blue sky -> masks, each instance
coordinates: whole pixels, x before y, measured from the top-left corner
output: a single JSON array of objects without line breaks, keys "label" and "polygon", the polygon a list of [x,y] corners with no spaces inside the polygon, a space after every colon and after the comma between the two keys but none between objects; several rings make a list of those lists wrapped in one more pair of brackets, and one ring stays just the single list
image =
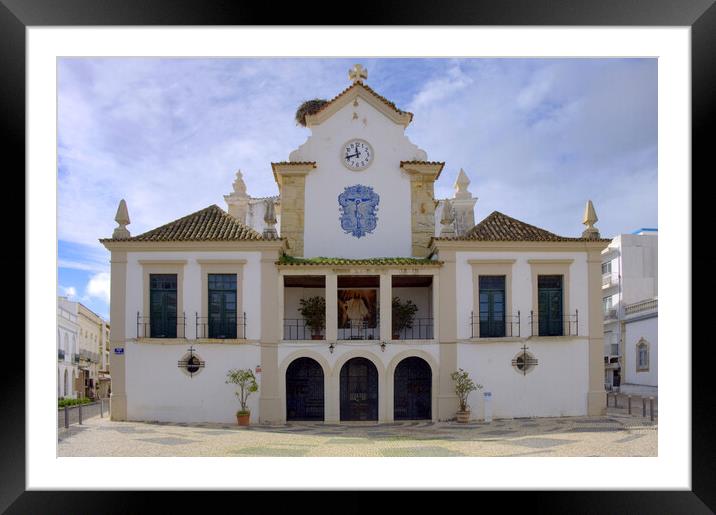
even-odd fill
[{"label": "blue sky", "polygon": [[113,220],[119,200],[125,197],[132,222],[128,229],[135,235],[214,203],[225,209],[222,195],[229,193],[236,169],[241,169],[250,194],[257,197],[277,194],[269,162],[287,160],[290,152],[306,140],[310,131],[295,124],[294,113],[300,103],[311,98],[330,99],[349,85],[347,70],[358,61],[368,69],[368,85],[403,109],[414,112],[414,120],[405,133],[434,160],[447,162],[434,192],[438,198],[452,197],[452,185],[461,167],[470,176],[478,221],[495,210],[566,236],[579,235],[585,201],[594,201],[602,236],[610,237],[642,227],[657,227],[657,59],[244,59],[72,58],[58,61],[58,294],[69,295],[107,318],[109,311],[109,254],[97,239],[110,236],[116,225]]}]

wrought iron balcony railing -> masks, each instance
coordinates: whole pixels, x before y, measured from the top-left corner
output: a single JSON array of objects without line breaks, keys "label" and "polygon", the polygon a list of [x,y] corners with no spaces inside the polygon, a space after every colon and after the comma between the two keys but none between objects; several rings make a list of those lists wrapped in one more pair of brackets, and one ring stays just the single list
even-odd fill
[{"label": "wrought iron balcony railing", "polygon": [[434,339],[433,322],[433,317],[421,317],[419,318],[414,318],[411,324],[411,327],[404,328],[397,332],[394,327],[392,335],[393,339],[403,340],[422,339]]},{"label": "wrought iron balcony railing", "polygon": [[604,320],[617,320],[618,318],[618,310],[616,309],[608,309],[604,314]]},{"label": "wrought iron balcony railing", "polygon": [[137,338],[186,338],[186,317],[184,313],[180,316],[155,317],[143,316],[138,311],[137,316]]},{"label": "wrought iron balcony railing", "polygon": [[76,353],[72,354],[72,362],[75,364],[79,364],[80,359],[80,355]]},{"label": "wrought iron balcony railing", "polygon": [[530,311],[530,324],[532,336],[578,336],[578,310],[575,310],[575,315],[566,315],[556,318],[544,318],[535,315],[533,311]]},{"label": "wrought iron balcony railing", "polygon": [[313,331],[306,324],[306,320],[302,318],[298,319],[284,319],[283,326],[283,340],[309,340],[314,339],[321,340],[325,339],[325,330],[320,331],[320,333],[316,333],[317,338],[314,338]]},{"label": "wrought iron balcony railing", "polygon": [[234,314],[226,315],[222,318],[217,319],[210,317],[200,317],[195,312],[195,318],[196,338],[223,339],[246,339],[246,313],[238,316]]},{"label": "wrought iron balcony railing", "polygon": [[516,315],[507,316],[503,318],[493,319],[482,317],[471,312],[471,338],[489,338],[512,337],[520,337],[520,311],[518,310]]},{"label": "wrought iron balcony railing", "polygon": [[376,313],[376,317],[374,321],[368,320],[349,320],[348,323],[338,327],[338,340],[380,340],[380,330],[379,317]]},{"label": "wrought iron balcony railing", "polygon": [[60,361],[64,361],[65,357],[65,351],[62,349],[58,349],[58,360]]}]

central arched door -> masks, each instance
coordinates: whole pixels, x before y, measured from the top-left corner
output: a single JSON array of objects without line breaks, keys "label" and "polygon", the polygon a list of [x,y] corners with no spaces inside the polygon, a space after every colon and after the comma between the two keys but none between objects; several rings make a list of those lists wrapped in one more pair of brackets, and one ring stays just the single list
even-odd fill
[{"label": "central arched door", "polygon": [[324,374],[321,365],[311,358],[302,357],[295,360],[290,364],[286,372],[286,394],[287,420],[320,421],[324,420]]},{"label": "central arched door", "polygon": [[408,357],[400,362],[394,372],[394,420],[414,420],[431,419],[432,393],[432,372],[428,362],[418,357]]},{"label": "central arched door", "polygon": [[346,362],[341,369],[340,376],[340,420],[347,421],[378,420],[378,373],[374,364],[366,358],[353,358]]}]

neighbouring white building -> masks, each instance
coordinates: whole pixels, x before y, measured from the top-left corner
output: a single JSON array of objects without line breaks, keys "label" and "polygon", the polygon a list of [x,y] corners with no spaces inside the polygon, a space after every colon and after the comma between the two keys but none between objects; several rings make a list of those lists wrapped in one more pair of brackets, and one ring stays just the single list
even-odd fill
[{"label": "neighbouring white building", "polygon": [[[491,394],[494,417],[596,415],[605,412],[601,255],[609,240],[599,238],[594,209],[589,201],[582,221],[587,227],[580,237],[563,237],[494,211],[475,225],[474,208],[477,200],[468,190],[469,180],[463,170],[456,174],[454,199],[436,200],[432,191],[445,163],[433,161],[404,134],[413,117],[366,85],[367,72],[357,64],[350,72],[351,85],[330,101],[311,101],[301,106],[299,119],[311,132],[307,140],[283,161],[270,164],[280,195],[263,199],[250,198],[240,173],[235,176],[232,193],[225,196],[227,211],[213,205],[135,237],[125,228],[130,222],[126,202],[120,202],[113,237],[100,240],[111,253],[111,417],[116,420],[202,421],[231,422],[238,408],[233,386],[224,382],[231,367],[255,370],[261,389],[249,401],[253,422],[282,423],[288,420],[453,420],[458,407],[451,374],[462,367]],[[471,395],[472,418],[483,418],[483,396],[478,392]]]},{"label": "neighbouring white building", "polygon": [[640,391],[645,387],[658,387],[658,231],[654,229],[640,229],[630,234],[617,235],[602,253],[602,281],[605,345],[604,349],[605,385],[607,389],[619,388],[622,392]]},{"label": "neighbouring white building", "polygon": [[77,317],[77,303],[70,301],[65,297],[58,297],[57,314],[57,350],[58,356],[57,379],[57,398],[77,398],[76,380],[79,376],[79,354],[78,341],[79,327]]}]

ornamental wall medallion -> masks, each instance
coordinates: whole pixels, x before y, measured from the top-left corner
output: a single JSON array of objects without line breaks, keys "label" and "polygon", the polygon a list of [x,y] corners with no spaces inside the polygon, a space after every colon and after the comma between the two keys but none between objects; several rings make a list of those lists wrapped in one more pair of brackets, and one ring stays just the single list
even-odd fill
[{"label": "ornamental wall medallion", "polygon": [[347,233],[359,238],[371,233],[376,228],[378,217],[376,216],[377,208],[380,199],[378,194],[374,192],[372,187],[360,185],[345,187],[345,191],[338,196],[341,227]]}]

